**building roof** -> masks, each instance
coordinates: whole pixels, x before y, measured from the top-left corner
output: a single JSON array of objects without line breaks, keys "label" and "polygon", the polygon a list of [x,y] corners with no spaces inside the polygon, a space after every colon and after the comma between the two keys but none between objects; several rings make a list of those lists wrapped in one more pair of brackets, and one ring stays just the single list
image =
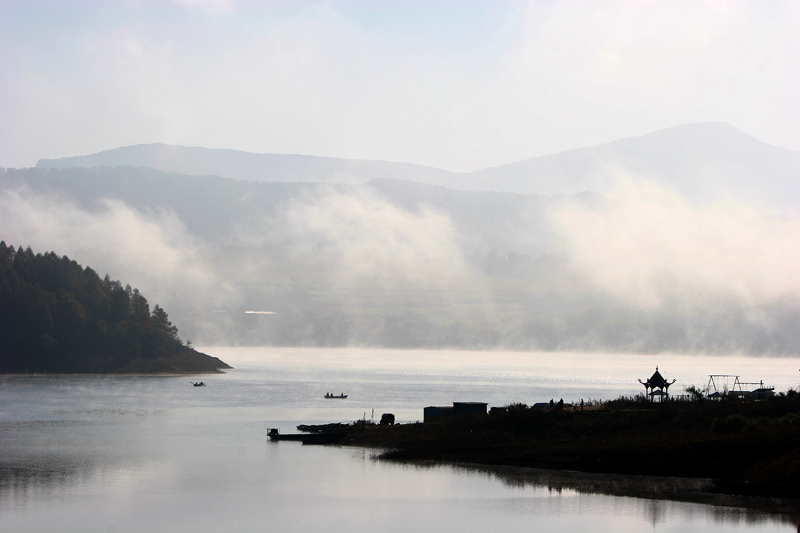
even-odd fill
[{"label": "building roof", "polygon": [[674,381],[671,383],[666,380],[660,373],[658,370],[658,367],[656,367],[656,371],[654,373],[646,382],[642,382],[645,386],[651,388],[651,389],[655,388],[662,389],[671,385]]},{"label": "building roof", "polygon": [[651,387],[655,387],[660,388],[664,386],[667,382],[658,370],[657,366],[655,372],[648,381],[650,382]]}]

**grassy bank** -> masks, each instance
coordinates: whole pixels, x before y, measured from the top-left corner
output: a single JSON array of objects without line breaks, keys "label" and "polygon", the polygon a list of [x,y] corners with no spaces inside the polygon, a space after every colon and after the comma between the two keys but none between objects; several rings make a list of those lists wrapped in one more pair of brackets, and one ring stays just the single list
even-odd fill
[{"label": "grassy bank", "polygon": [[720,493],[800,499],[800,395],[791,393],[759,402],[710,401],[650,403],[640,399],[620,399],[603,403],[602,409],[581,411],[534,409],[522,404],[508,406],[505,412],[484,416],[450,418],[434,423],[387,426],[361,425],[348,436],[344,443],[391,448],[383,457],[390,459],[446,461],[570,470],[586,472],[710,478],[714,480],[711,490]]}]

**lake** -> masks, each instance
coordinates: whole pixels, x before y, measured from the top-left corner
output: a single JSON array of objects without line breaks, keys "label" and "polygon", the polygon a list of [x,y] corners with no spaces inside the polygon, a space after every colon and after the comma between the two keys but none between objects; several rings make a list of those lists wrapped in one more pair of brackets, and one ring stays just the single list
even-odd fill
[{"label": "lake", "polygon": [[[399,423],[421,420],[426,405],[448,405],[455,401],[484,401],[495,407],[518,402],[599,400],[643,392],[637,379],[646,380],[657,368],[669,380],[678,379],[671,392],[680,393],[686,385],[706,386],[709,374],[739,375],[741,381],[774,385],[777,392],[798,387],[798,359],[659,355],[577,354],[356,349],[203,348],[236,368],[223,374],[197,376],[0,376],[0,531],[298,531],[316,527],[328,532],[351,531],[676,531],[798,531],[799,518],[733,507],[609,495],[578,476],[445,465],[411,465],[375,460],[373,450],[333,446],[304,446],[295,442],[269,442],[264,435],[268,426],[292,433],[297,423],[347,422],[394,412]],[[349,394],[346,400],[324,400],[325,392]],[[189,382],[201,380],[208,386],[194,388]],[[620,482],[651,483],[647,478]]]}]

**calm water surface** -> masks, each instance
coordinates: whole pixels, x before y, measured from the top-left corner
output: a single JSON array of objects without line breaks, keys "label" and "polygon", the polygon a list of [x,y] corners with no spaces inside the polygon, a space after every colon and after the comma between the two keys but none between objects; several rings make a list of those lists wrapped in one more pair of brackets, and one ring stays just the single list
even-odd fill
[{"label": "calm water surface", "polygon": [[[271,443],[264,437],[267,426],[290,431],[299,423],[348,421],[392,411],[400,421],[422,420],[422,407],[459,401],[486,401],[492,406],[518,402],[605,399],[644,390],[635,380],[648,378],[657,366],[668,379],[676,378],[677,393],[688,384],[704,386],[710,374],[739,374],[743,381],[763,381],[781,390],[798,387],[798,360],[671,356],[639,356],[481,352],[232,348],[205,349],[237,368],[225,374],[200,376],[209,386],[195,389],[186,377],[144,377],[32,376],[0,378],[0,531],[295,531],[314,527],[327,531],[677,531],[799,531],[795,518],[734,508],[593,493],[579,484],[452,466],[416,466],[375,461],[370,450],[338,447],[311,447],[292,442]],[[325,392],[350,394],[347,400],[323,400]]]}]

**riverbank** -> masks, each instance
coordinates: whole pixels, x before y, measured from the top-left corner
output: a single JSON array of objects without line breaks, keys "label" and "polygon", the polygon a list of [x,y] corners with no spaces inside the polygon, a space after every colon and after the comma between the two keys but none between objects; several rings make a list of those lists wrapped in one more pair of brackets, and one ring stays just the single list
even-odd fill
[{"label": "riverbank", "polygon": [[434,423],[381,426],[357,423],[343,440],[344,444],[386,448],[384,459],[412,461],[432,461],[541,468],[610,474],[626,474],[709,479],[708,493],[800,500],[800,489],[797,480],[800,475],[800,395],[792,394],[757,402],[710,401],[653,403],[626,399],[605,402],[602,409],[589,411],[541,410],[518,404],[493,415],[450,418]]}]

